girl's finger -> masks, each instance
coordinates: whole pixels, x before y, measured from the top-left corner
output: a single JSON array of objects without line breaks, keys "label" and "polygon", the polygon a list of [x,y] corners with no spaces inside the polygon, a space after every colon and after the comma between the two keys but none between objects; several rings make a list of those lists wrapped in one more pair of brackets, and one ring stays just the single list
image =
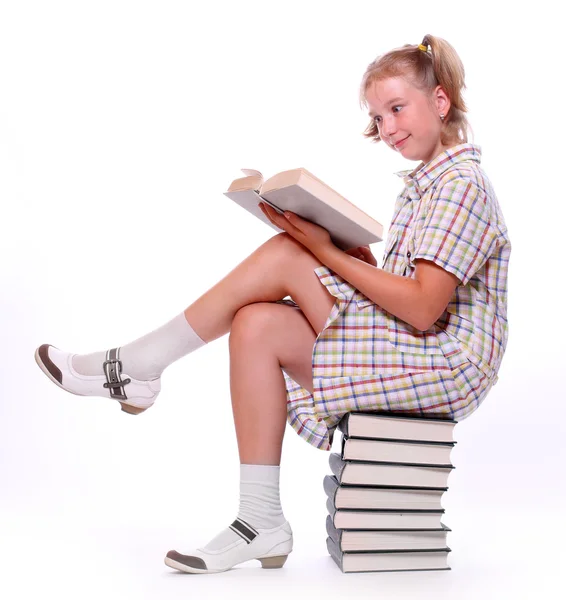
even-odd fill
[{"label": "girl's finger", "polygon": [[[264,213],[270,221],[273,224],[277,227],[285,231],[287,231],[290,224],[288,220],[283,218],[281,219],[275,217],[275,215],[279,216],[279,213],[278,213],[266,205],[261,202],[261,206]],[[279,222],[283,219],[287,225],[285,226]]]},{"label": "girl's finger", "polygon": [[270,214],[263,203],[259,203],[260,208],[265,216],[273,223],[273,220]]}]

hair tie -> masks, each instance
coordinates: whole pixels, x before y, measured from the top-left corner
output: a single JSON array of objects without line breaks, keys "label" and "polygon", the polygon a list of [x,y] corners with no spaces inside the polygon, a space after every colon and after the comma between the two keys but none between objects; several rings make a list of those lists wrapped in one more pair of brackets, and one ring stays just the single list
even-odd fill
[{"label": "hair tie", "polygon": [[428,47],[422,44],[419,44],[418,47],[418,49],[426,53],[428,49],[426,48]]}]

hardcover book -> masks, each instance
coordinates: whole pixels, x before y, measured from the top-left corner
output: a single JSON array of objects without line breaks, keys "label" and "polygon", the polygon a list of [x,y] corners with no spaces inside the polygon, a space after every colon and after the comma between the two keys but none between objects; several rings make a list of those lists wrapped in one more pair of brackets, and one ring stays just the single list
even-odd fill
[{"label": "hardcover book", "polygon": [[337,529],[332,522],[332,518],[328,515],[326,521],[326,531],[342,552],[369,551],[412,550],[421,550],[444,549],[446,545],[449,528],[442,524],[440,530],[361,530]]},{"label": "hardcover book", "polygon": [[397,512],[415,510],[424,510],[429,511],[442,509],[441,498],[446,489],[410,488],[405,488],[385,486],[341,486],[334,476],[326,475],[323,480],[323,487],[327,496],[332,499],[336,508],[393,510]]},{"label": "hardcover book", "polygon": [[329,457],[329,465],[332,472],[340,484],[353,485],[378,485],[435,488],[446,488],[449,475],[454,467],[434,467],[418,465],[383,463],[368,461],[361,461],[343,460],[339,453],[331,453]]},{"label": "hardcover book", "polygon": [[272,223],[264,214],[258,205],[262,200],[280,214],[286,211],[292,212],[304,219],[319,225],[328,231],[334,244],[344,251],[383,240],[383,226],[370,216],[304,168],[298,168],[280,172],[264,181],[262,174],[258,171],[250,169],[241,169],[246,176],[233,181],[224,195],[277,231],[284,231]]},{"label": "hardcover book", "polygon": [[442,443],[388,440],[366,439],[342,436],[341,460],[349,460],[375,462],[385,462],[443,467],[452,467],[450,460],[450,453],[455,443]]},{"label": "hardcover book", "polygon": [[361,509],[357,508],[336,509],[333,498],[327,497],[326,507],[334,525],[338,529],[364,529],[368,530],[381,529],[438,529],[442,527],[441,519],[445,511],[441,509],[434,511],[406,511]]},{"label": "hardcover book", "polygon": [[447,547],[442,550],[425,550],[417,551],[345,552],[339,549],[329,535],[326,541],[329,554],[344,573],[356,572],[396,571],[427,570],[450,570],[447,561],[448,554],[451,550]]},{"label": "hardcover book", "polygon": [[458,421],[419,416],[417,417],[404,414],[381,413],[375,412],[352,412],[346,414],[338,424],[337,428],[346,436],[353,437],[388,439],[454,443],[453,430]]}]

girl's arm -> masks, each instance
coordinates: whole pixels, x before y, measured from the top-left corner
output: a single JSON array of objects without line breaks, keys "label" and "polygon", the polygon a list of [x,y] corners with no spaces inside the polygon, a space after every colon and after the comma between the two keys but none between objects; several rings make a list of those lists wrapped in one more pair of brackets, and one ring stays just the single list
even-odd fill
[{"label": "girl's arm", "polygon": [[454,172],[441,183],[427,201],[428,207],[425,220],[415,240],[415,246],[412,252],[415,271],[408,277],[393,274],[357,260],[335,248],[325,246],[319,259],[331,269],[358,289],[371,300],[392,314],[420,330],[425,331],[441,316],[458,285],[465,285],[492,254],[498,243],[498,230],[492,223],[492,205],[486,186],[476,182],[474,177],[466,176],[459,172]]},{"label": "girl's arm", "polygon": [[400,319],[422,331],[427,330],[442,315],[461,280],[455,276],[429,260],[415,259],[415,279],[393,274],[359,260],[335,247],[327,247],[324,253],[318,257],[322,263],[350,283],[376,304]]}]

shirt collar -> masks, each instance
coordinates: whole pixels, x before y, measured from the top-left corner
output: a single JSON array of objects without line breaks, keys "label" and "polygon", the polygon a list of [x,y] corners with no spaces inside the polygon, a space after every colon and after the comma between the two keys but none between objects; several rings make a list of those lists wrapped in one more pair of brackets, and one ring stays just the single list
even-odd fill
[{"label": "shirt collar", "polygon": [[469,143],[462,143],[454,146],[444,151],[428,163],[421,162],[415,169],[404,170],[394,173],[404,179],[407,185],[414,184],[421,197],[424,194],[435,180],[444,172],[457,163],[469,160],[472,160],[481,163],[481,147],[475,144]]}]

